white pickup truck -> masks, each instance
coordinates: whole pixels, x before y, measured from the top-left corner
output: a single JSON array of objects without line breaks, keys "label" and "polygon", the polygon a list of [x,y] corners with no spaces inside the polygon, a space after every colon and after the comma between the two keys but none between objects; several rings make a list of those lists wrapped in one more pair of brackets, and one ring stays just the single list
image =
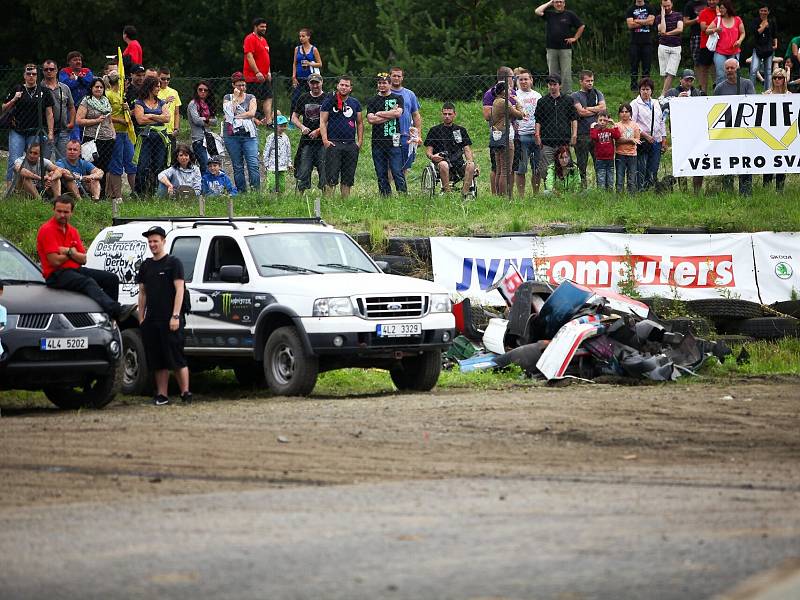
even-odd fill
[{"label": "white pickup truck", "polygon": [[[427,391],[435,386],[441,370],[441,352],[450,345],[456,329],[447,290],[426,280],[386,274],[351,237],[318,219],[232,218],[162,218],[117,219],[94,239],[89,248],[87,266],[115,272],[120,278],[120,303],[135,303],[139,291],[135,279],[139,266],[150,254],[142,232],[156,223],[167,231],[166,251],[183,261],[191,308],[186,318],[185,351],[192,370],[232,368],[239,382],[246,385],[265,383],[272,393],[280,395],[307,395],[314,389],[318,373],[339,368],[359,367],[388,369],[397,389]],[[152,386],[135,314],[121,325],[124,350],[123,393],[146,394]]]}]

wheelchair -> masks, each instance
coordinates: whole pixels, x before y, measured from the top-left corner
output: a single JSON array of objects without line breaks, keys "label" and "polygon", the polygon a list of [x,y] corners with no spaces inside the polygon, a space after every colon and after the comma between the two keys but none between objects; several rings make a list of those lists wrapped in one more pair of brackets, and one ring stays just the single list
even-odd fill
[{"label": "wheelchair", "polygon": [[[422,193],[432,198],[438,189],[443,192],[440,175],[436,163],[430,162],[422,171],[421,182]],[[450,166],[450,172],[451,176],[450,183],[453,188],[462,181],[460,169],[453,167],[453,163],[445,150],[438,154],[443,157],[447,161]],[[477,196],[478,192],[477,185],[477,179],[479,175],[479,170],[476,163],[475,172],[468,193],[469,198],[474,200]],[[463,161],[463,156],[458,157]]]}]

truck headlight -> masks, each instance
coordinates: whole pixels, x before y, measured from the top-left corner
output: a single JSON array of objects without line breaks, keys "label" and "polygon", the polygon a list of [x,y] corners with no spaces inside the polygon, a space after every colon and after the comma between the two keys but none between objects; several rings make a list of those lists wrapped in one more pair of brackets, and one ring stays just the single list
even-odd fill
[{"label": "truck headlight", "polygon": [[332,298],[319,298],[314,301],[312,315],[316,317],[321,317],[350,316],[354,314],[353,306],[349,298],[345,297],[334,297]]},{"label": "truck headlight", "polygon": [[431,313],[447,313],[452,312],[452,304],[448,294],[434,294],[430,296],[431,302]]}]

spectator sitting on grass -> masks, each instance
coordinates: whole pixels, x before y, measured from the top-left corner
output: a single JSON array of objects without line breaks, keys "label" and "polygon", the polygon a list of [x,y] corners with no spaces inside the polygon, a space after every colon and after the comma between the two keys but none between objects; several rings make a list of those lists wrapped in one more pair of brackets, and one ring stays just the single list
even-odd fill
[{"label": "spectator sitting on grass", "polygon": [[172,165],[158,174],[159,188],[158,193],[162,196],[174,196],[177,188],[184,187],[189,187],[193,190],[195,195],[199,196],[201,189],[201,176],[199,167],[195,163],[195,157],[191,148],[185,144],[178,144],[175,153],[173,160]]},{"label": "spectator sitting on grass", "polygon": [[81,144],[76,140],[70,140],[66,146],[66,156],[57,161],[56,165],[61,168],[63,182],[67,192],[76,198],[81,198],[80,187],[94,200],[99,200],[101,190],[100,182],[104,175],[103,171],[92,163],[81,158]]},{"label": "spectator sitting on grass", "polygon": [[[39,142],[33,142],[28,148],[24,157],[18,158],[14,163],[13,169],[16,177],[15,191],[22,192],[31,197],[38,198],[40,194],[40,188],[47,195],[54,197],[61,196],[61,170],[46,157],[40,164],[40,146]],[[40,167],[43,163],[45,172],[43,177]]]},{"label": "spectator sitting on grass", "polygon": [[545,183],[545,189],[544,193],[549,194],[553,193],[558,194],[564,192],[578,192],[582,189],[580,175],[576,166],[573,162],[570,151],[569,146],[563,145],[556,150],[555,157],[555,161],[548,168]]},{"label": "spectator sitting on grass", "polygon": [[217,196],[225,194],[236,196],[238,192],[227,174],[221,168],[221,161],[219,157],[215,156],[208,159],[208,170],[202,175],[201,186],[201,193],[205,196]]}]

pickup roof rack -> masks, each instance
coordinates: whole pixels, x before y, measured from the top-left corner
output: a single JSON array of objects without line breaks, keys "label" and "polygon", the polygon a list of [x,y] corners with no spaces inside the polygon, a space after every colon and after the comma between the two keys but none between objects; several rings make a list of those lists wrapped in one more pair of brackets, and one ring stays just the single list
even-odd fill
[{"label": "pickup roof rack", "polygon": [[261,217],[257,216],[249,217],[203,217],[169,216],[145,217],[112,217],[112,225],[114,226],[138,222],[152,222],[165,221],[181,223],[189,223],[215,225],[231,224],[235,227],[236,222],[281,223],[312,224],[327,225],[321,217]]}]

